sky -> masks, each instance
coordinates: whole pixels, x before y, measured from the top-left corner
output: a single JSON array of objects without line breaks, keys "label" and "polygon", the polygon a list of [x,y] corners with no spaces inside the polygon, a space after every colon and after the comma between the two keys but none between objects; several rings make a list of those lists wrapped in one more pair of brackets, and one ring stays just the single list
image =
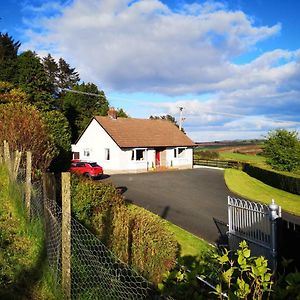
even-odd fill
[{"label": "sky", "polygon": [[179,107],[183,107],[183,127],[187,133],[195,142],[263,138],[272,130],[279,128],[300,131],[300,0],[231,0],[225,1],[175,0],[54,0],[48,1],[36,0],[0,0],[0,32],[7,33],[22,43],[20,51],[33,50],[42,57],[50,53],[57,58],[62,57],[79,72],[82,81],[95,83],[104,91],[111,105],[117,108],[122,108],[133,118],[147,118],[151,115],[173,115],[179,122]]}]

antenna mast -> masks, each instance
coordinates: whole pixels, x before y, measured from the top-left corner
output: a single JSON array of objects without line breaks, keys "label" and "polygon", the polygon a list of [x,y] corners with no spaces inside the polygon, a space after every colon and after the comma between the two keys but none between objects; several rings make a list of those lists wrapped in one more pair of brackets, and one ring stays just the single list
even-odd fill
[{"label": "antenna mast", "polygon": [[182,118],[183,107],[179,107],[180,112],[179,121],[179,129],[181,132],[182,126],[183,116]]}]

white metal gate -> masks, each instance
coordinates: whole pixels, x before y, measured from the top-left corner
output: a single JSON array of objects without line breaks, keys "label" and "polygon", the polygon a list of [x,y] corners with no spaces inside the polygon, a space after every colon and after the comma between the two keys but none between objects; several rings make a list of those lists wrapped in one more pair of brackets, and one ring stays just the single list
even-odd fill
[{"label": "white metal gate", "polygon": [[262,255],[268,259],[270,268],[275,269],[276,267],[277,253],[277,223],[276,219],[281,216],[281,207],[277,206],[274,201],[269,206],[258,203],[232,197],[228,196],[228,220],[229,228],[228,237],[230,249],[234,250],[237,249],[239,244],[242,240],[246,240],[251,250],[252,255],[258,256]]}]

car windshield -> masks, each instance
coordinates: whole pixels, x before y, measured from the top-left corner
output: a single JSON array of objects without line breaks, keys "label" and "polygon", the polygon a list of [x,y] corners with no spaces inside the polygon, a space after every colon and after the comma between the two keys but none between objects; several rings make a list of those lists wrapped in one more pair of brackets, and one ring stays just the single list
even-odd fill
[{"label": "car windshield", "polygon": [[93,162],[94,163],[90,163],[89,162],[90,166],[95,167],[99,167],[99,165],[97,163]]}]

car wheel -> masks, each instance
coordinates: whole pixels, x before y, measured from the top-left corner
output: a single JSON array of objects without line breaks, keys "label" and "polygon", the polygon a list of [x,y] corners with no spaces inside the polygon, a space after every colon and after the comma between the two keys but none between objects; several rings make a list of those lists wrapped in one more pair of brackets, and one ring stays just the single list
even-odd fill
[{"label": "car wheel", "polygon": [[90,173],[86,173],[83,175],[87,178],[92,179],[92,177]]}]

